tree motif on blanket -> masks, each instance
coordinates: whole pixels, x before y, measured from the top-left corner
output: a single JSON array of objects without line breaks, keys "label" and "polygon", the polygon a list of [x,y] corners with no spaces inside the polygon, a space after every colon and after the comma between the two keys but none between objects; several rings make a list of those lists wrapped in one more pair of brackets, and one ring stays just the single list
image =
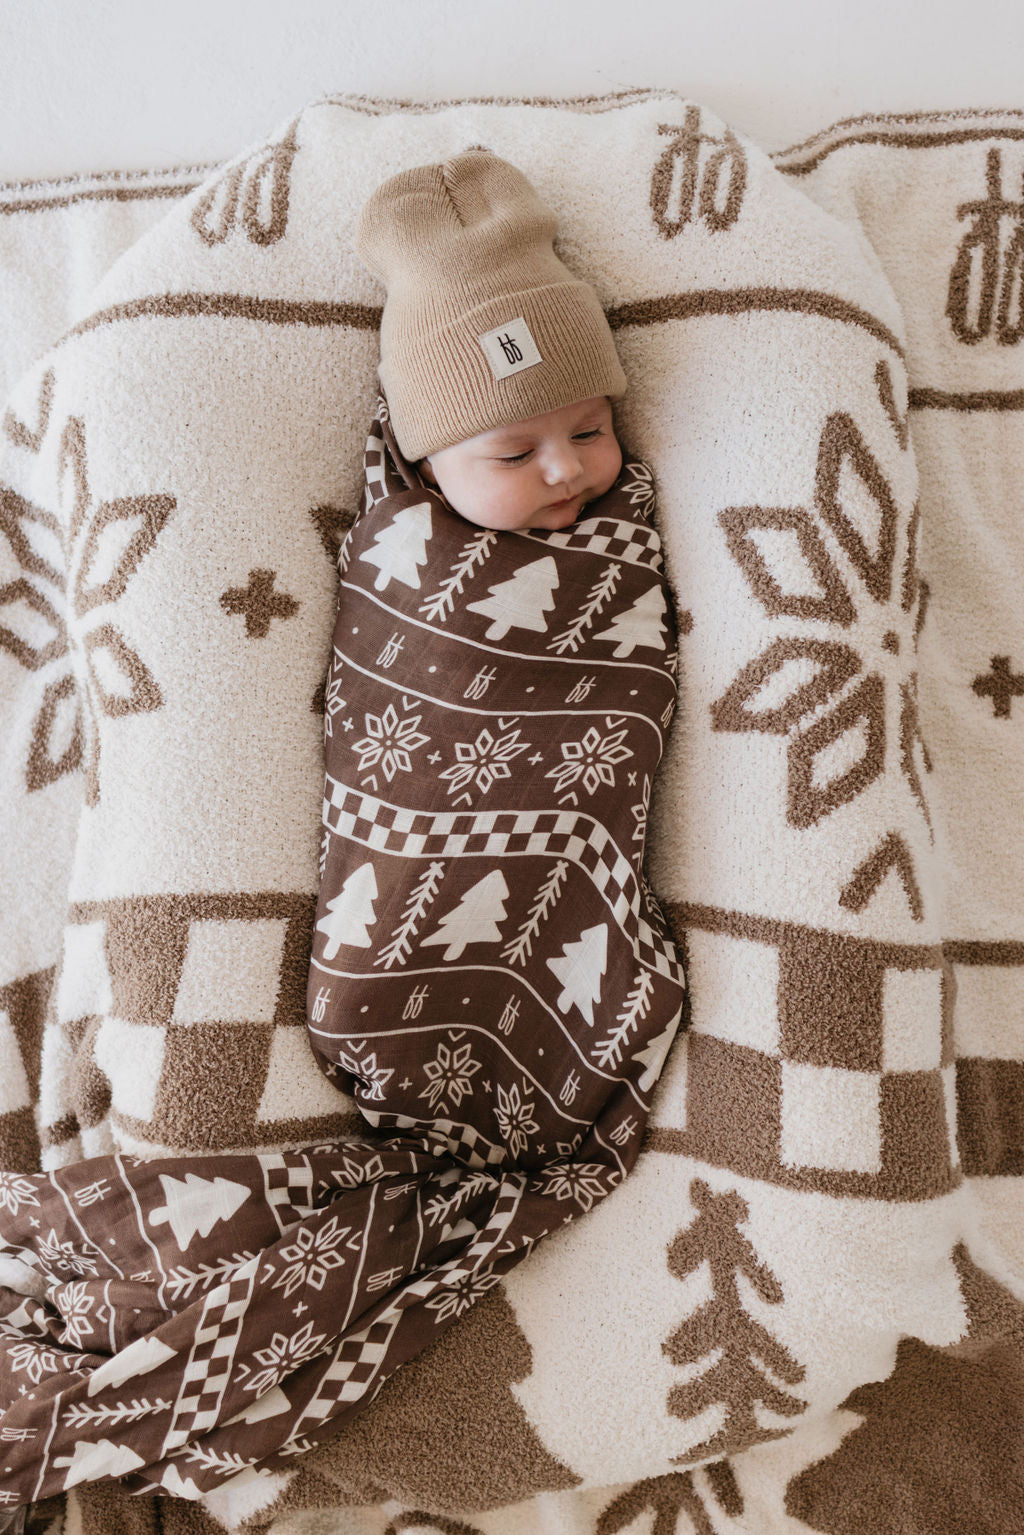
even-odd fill
[{"label": "tree motif on blanket", "polygon": [[239,163],[231,166],[198,196],[189,221],[203,243],[211,247],[222,243],[240,229],[251,244],[270,245],[277,243],[287,231],[292,164],[297,151],[297,121],[292,123],[281,140],[262,146]]},{"label": "tree motif on blanket", "polygon": [[[26,788],[34,792],[86,764],[86,798],[93,804],[99,797],[100,717],[116,718],[156,710],[164,700],[149,666],[119,627],[115,608],[162,531],[176,503],[169,495],[144,494],[99,501],[90,491],[84,422],[72,416],[63,427],[58,462],[63,512],[62,518],[9,490],[0,488],[0,526],[24,574],[0,588],[0,646],[28,670],[43,672],[42,694],[32,727],[26,769]],[[76,682],[72,653],[78,653],[84,688]],[[68,622],[62,615],[66,601]]]},{"label": "tree motif on blanket", "polygon": [[747,161],[741,144],[731,130],[723,126],[720,136],[701,131],[701,108],[690,104],[686,109],[683,124],[659,124],[659,134],[670,136],[670,142],[659,157],[652,173],[650,203],[656,226],[666,239],[673,238],[694,219],[702,220],[713,233],[730,228],[739,217],[747,181]]},{"label": "tree motif on blanket", "polygon": [[[617,1535],[628,1530],[642,1513],[652,1513],[655,1518],[649,1535],[682,1535],[680,1516],[686,1513],[694,1535],[715,1535],[715,1528],[710,1518],[706,1499],[696,1484],[696,1473],[690,1471],[673,1473],[640,1481],[615,1498],[602,1513],[595,1528],[595,1535]],[[735,1517],[743,1513],[743,1499],[728,1459],[712,1463],[702,1469],[715,1500],[728,1516]]]},{"label": "tree motif on blanket", "polygon": [[706,1263],[710,1271],[712,1296],[678,1326],[661,1347],[674,1365],[699,1368],[686,1382],[672,1387],[667,1400],[669,1413],[688,1420],[717,1407],[723,1412],[719,1429],[675,1460],[684,1463],[727,1451],[731,1454],[791,1432],[789,1428],[768,1425],[759,1419],[757,1409],[782,1417],[800,1416],[808,1404],[785,1388],[801,1383],[806,1373],[787,1348],[745,1310],[738,1282],[741,1275],[763,1304],[779,1305],[785,1297],[773,1272],[759,1260],[751,1243],[738,1229],[749,1213],[747,1204],[734,1190],[717,1194],[699,1178],[691,1183],[690,1198],[698,1213],[691,1226],[676,1236],[668,1248],[668,1267],[674,1276],[684,1281]]},{"label": "tree motif on blanket", "polygon": [[[814,627],[776,637],[742,668],[711,708],[712,729],[731,732],[752,731],[786,737],[788,823],[808,829],[863,793],[894,765],[904,780],[931,836],[931,820],[922,782],[932,765],[920,726],[915,658],[929,592],[917,569],[919,510],[915,507],[902,534],[896,496],[859,426],[846,412],[827,417],[818,444],[813,508],[769,506],[726,507],[718,516],[728,547],[752,594],[770,619],[791,618]],[[892,374],[884,361],[875,370],[876,389],[887,423],[901,449],[906,445],[905,423],[895,406]],[[872,652],[870,665],[848,639],[856,625]],[[889,831],[900,843],[899,868],[909,867],[914,886],[913,861],[903,836]],[[898,591],[894,591],[898,546],[904,549]],[[822,636],[822,624],[835,626],[836,638]]]},{"label": "tree motif on blanket", "polygon": [[417,1510],[409,1510],[398,1515],[387,1525],[384,1535],[484,1535],[479,1529],[462,1521]]},{"label": "tree motif on blanket", "polygon": [[970,222],[961,239],[949,276],[946,315],[958,340],[970,346],[994,335],[997,344],[1016,345],[1024,335],[1024,201],[1003,197],[1001,148],[993,147],[986,152],[985,197],[959,204],[956,217]]},{"label": "tree motif on blanket", "polygon": [[554,560],[548,556],[518,568],[511,577],[490,587],[488,597],[466,605],[466,611],[479,613],[492,620],[483,637],[489,640],[500,641],[515,627],[543,633],[547,627],[546,615],[555,605],[553,593],[559,584],[559,574]]}]

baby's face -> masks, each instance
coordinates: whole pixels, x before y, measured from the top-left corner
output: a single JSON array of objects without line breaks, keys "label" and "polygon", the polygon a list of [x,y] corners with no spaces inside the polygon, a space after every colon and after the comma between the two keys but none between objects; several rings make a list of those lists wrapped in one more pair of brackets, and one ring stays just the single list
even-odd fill
[{"label": "baby's face", "polygon": [[426,477],[436,483],[451,507],[472,523],[496,530],[561,529],[573,524],[583,505],[600,497],[614,484],[623,459],[615,434],[609,399],[598,396],[479,435],[430,455],[421,464]]}]

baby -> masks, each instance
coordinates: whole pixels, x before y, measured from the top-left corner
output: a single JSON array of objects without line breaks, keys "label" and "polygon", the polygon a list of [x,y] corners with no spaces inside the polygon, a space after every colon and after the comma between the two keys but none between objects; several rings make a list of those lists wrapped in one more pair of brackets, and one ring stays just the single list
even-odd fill
[{"label": "baby", "polygon": [[367,445],[365,504],[341,551],[338,613],[326,691],[322,869],[309,976],[307,1027],[314,1054],[376,1134],[345,1149],[355,1187],[339,1198],[338,1217],[358,1232],[367,1255],[339,1309],[361,1327],[387,1325],[380,1374],[410,1357],[566,1218],[586,1212],[621,1182],[639,1152],[651,1094],[681,1018],[685,988],[678,953],[642,871],[648,799],[676,699],[673,605],[662,565],[649,471],[622,459],[611,412],[626,383],[598,297],[554,256],[555,220],[521,172],[487,152],[474,151],[394,176],[372,195],[358,223],[357,251],[388,288],[381,329],[381,400]]},{"label": "baby", "polygon": [[[384,393],[367,449],[366,506],[346,541],[327,701],[323,859],[309,990],[309,1036],[322,1067],[351,1089],[361,1113],[376,1126],[410,1131],[461,1159],[468,1145],[487,1164],[541,1165],[559,1148],[589,1144],[609,1099],[608,1066],[636,1075],[630,1093],[648,1094],[679,1016],[683,978],[671,940],[642,873],[648,795],[675,700],[673,608],[653,527],[650,472],[633,463],[625,477],[610,404],[626,383],[598,297],[554,256],[555,219],[518,169],[482,150],[395,175],[372,195],[357,226],[357,251],[387,284],[379,370]],[[608,1189],[629,1161],[616,1154],[595,1184]],[[529,1104],[514,1125],[503,1104]]]},{"label": "baby", "polygon": [[574,277],[553,252],[556,219],[518,169],[484,151],[471,151],[446,162],[401,173],[378,188],[362,212],[356,236],[357,251],[389,290],[382,320],[380,376],[396,441],[407,461],[419,460],[422,474],[466,520],[498,530],[567,528],[585,505],[609,491],[622,466],[609,401],[624,394],[626,383],[603,311],[591,286]]}]

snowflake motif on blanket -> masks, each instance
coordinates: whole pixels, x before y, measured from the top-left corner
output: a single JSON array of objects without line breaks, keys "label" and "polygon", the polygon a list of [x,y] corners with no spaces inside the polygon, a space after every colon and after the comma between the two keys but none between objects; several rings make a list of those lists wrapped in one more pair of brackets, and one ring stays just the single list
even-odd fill
[{"label": "snowflake motif on blanket", "polygon": [[384,1089],[394,1074],[394,1068],[385,1067],[378,1064],[376,1052],[359,1053],[364,1047],[360,1044],[354,1044],[352,1052],[342,1051],[338,1057],[338,1065],[357,1080],[361,1085],[364,1099],[380,1102],[384,1100]]},{"label": "snowflake motif on blanket", "polygon": [[632,462],[625,464],[626,472],[633,477],[627,480],[623,479],[622,490],[629,498],[630,505],[635,507],[648,519],[652,518],[656,509],[656,494],[653,473],[649,466],[641,462]]},{"label": "snowflake motif on blanket", "polygon": [[82,1280],[62,1286],[59,1293],[50,1295],[51,1303],[57,1306],[63,1319],[63,1342],[75,1348],[83,1348],[97,1329],[93,1324],[102,1322],[109,1314],[105,1308],[98,1308],[94,1316],[95,1299],[89,1292],[89,1286]]},{"label": "snowflake motif on blanket", "polygon": [[[927,603],[928,587],[917,572],[919,515],[915,507],[901,532],[902,516],[893,490],[860,425],[843,412],[827,418],[819,439],[813,509],[769,506],[731,507],[718,514],[728,548],[752,594],[768,617],[806,621],[809,629],[773,638],[757,657],[745,664],[710,710],[714,730],[782,735],[786,740],[787,778],[786,820],[797,829],[809,829],[868,790],[894,763],[932,835],[922,776],[932,766],[919,723],[916,651]],[[902,453],[901,422],[893,402],[893,383],[887,362],[876,368],[875,382],[886,425]],[[857,626],[873,659],[847,638]],[[837,637],[822,637],[821,624],[834,625]],[[899,544],[903,547],[902,570],[895,571]],[[911,856],[901,838],[901,855]]]},{"label": "snowflake motif on blanket", "polygon": [[[0,588],[0,646],[27,669],[47,676],[32,729],[25,771],[28,791],[36,791],[85,765],[87,801],[95,805],[100,793],[100,722],[160,709],[164,699],[150,665],[130,641],[116,607],[160,536],[176,504],[174,496],[144,493],[98,501],[90,486],[85,426],[81,418],[69,417],[62,431],[58,460],[61,494],[66,506],[63,521],[8,489],[0,488],[0,526],[23,574]],[[77,655],[84,686],[77,682],[71,654]]]},{"label": "snowflake motif on blanket", "polygon": [[628,726],[616,729],[617,721],[609,718],[604,721],[607,734],[602,734],[598,727],[592,725],[580,740],[561,743],[562,762],[548,771],[546,776],[555,780],[556,790],[561,797],[573,784],[580,784],[589,796],[595,794],[601,785],[614,788],[616,784],[614,767],[633,756],[632,748],[625,744],[628,736]]},{"label": "snowflake motif on blanket", "polygon": [[31,1384],[39,1385],[44,1376],[56,1374],[61,1367],[61,1357],[55,1351],[39,1347],[37,1343],[30,1342],[22,1344],[12,1344],[6,1351],[6,1360],[12,1370],[17,1373],[24,1373]]},{"label": "snowflake motif on blanket", "polygon": [[452,1108],[457,1110],[465,1097],[473,1094],[472,1078],[481,1070],[481,1063],[472,1057],[472,1048],[470,1044],[454,1044],[453,1048],[439,1042],[434,1059],[423,1064],[423,1070],[428,1080],[428,1085],[419,1095],[421,1099],[426,1099],[432,1111],[436,1112],[443,1104],[443,1100],[448,1099]]},{"label": "snowflake motif on blanket", "polygon": [[502,1135],[507,1145],[510,1157],[514,1160],[525,1154],[528,1146],[528,1137],[540,1129],[534,1117],[534,1104],[528,1095],[528,1089],[524,1082],[522,1092],[518,1084],[513,1084],[506,1089],[500,1083],[497,1088],[494,1115]]},{"label": "snowflake motif on blanket", "polygon": [[508,779],[511,775],[510,763],[523,752],[529,749],[532,743],[520,739],[520,728],[512,729],[497,737],[484,727],[473,742],[455,742],[456,762],[440,772],[438,777],[449,784],[448,794],[457,794],[471,785],[485,795],[495,782]]},{"label": "snowflake motif on blanket", "polygon": [[500,1281],[500,1275],[486,1274],[464,1275],[450,1280],[441,1291],[426,1301],[426,1308],[435,1313],[436,1325],[459,1318]]},{"label": "snowflake motif on blanket", "polygon": [[72,1242],[61,1242],[55,1230],[51,1229],[48,1236],[38,1242],[38,1252],[42,1265],[47,1272],[54,1276],[72,1276],[77,1277],[83,1275],[95,1276],[97,1271],[96,1260],[91,1256],[78,1250]]},{"label": "snowflake motif on blanket", "polygon": [[16,1214],[20,1206],[38,1206],[39,1201],[35,1194],[33,1185],[30,1180],[16,1173],[0,1171],[0,1208],[7,1209],[12,1215]]},{"label": "snowflake motif on blanket", "polygon": [[[381,714],[364,713],[366,735],[350,744],[351,750],[359,756],[358,772],[364,775],[372,768],[379,765],[387,782],[391,783],[399,772],[408,773],[412,771],[411,753],[429,743],[430,737],[418,729],[421,719],[420,713],[401,719],[394,705],[390,703]],[[403,706],[409,709],[413,705],[403,698]]]},{"label": "snowflake motif on blanket", "polygon": [[334,1185],[340,1188],[353,1188],[361,1184],[375,1181],[385,1175],[381,1158],[372,1156],[361,1162],[347,1156],[342,1158],[342,1166],[331,1171],[331,1178]]},{"label": "snowflake motif on blanket", "polygon": [[542,1170],[538,1181],[542,1192],[560,1201],[572,1200],[582,1211],[589,1211],[596,1200],[601,1199],[608,1191],[608,1169],[598,1164],[564,1161],[553,1164]]}]

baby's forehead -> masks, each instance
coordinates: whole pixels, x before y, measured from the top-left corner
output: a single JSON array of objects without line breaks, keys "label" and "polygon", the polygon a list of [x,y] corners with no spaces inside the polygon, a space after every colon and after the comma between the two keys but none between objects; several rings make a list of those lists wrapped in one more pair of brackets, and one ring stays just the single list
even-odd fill
[{"label": "baby's forehead", "polygon": [[534,416],[498,426],[479,435],[479,440],[493,442],[520,437],[524,435],[539,435],[557,428],[574,430],[589,420],[599,420],[610,413],[610,403],[605,396],[579,401],[543,416]]}]

